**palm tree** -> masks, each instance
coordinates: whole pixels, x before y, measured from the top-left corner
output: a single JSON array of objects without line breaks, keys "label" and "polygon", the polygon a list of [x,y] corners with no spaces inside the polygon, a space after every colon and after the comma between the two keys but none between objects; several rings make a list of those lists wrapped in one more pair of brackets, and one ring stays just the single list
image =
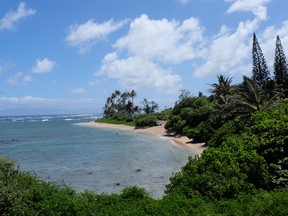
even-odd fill
[{"label": "palm tree", "polygon": [[[236,113],[237,117],[249,117],[253,113],[258,111],[259,112],[266,111],[278,105],[279,105],[280,100],[283,93],[278,87],[277,85],[271,85],[270,80],[266,80],[262,85],[258,85],[256,81],[252,78],[249,78],[243,75],[243,83],[235,88],[236,92],[235,93],[229,104],[229,106],[233,108]],[[269,82],[271,89],[267,88]],[[272,94],[267,95],[268,90]]]},{"label": "palm tree", "polygon": [[185,99],[191,97],[191,94],[189,90],[185,89],[180,89],[179,92],[180,90],[180,94],[178,98],[178,103],[179,103]]},{"label": "palm tree", "polygon": [[155,102],[153,101],[149,102],[145,97],[141,103],[143,106],[142,110],[143,110],[145,114],[152,114],[156,113],[157,109],[158,111],[159,105]]},{"label": "palm tree", "polygon": [[127,103],[127,99],[130,97],[130,93],[126,91],[123,93],[122,93],[120,97],[121,99],[122,106],[125,107],[126,103]]},{"label": "palm tree", "polygon": [[134,90],[133,89],[130,93],[130,97],[132,98],[132,103],[134,103],[134,99],[137,95],[136,91]]},{"label": "palm tree", "polygon": [[232,78],[228,77],[224,77],[223,75],[217,75],[218,81],[218,83],[214,83],[209,86],[213,87],[209,90],[218,101],[221,104],[227,104],[229,101],[229,95],[233,94],[232,93],[233,86],[231,85],[232,81]]}]

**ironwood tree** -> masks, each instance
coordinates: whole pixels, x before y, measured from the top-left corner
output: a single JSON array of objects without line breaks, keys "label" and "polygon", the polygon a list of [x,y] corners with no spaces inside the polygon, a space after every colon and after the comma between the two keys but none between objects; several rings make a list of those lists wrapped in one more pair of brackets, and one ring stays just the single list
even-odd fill
[{"label": "ironwood tree", "polygon": [[265,80],[269,79],[270,74],[268,68],[266,61],[262,52],[261,48],[259,44],[255,32],[253,35],[252,54],[252,63],[253,65],[252,70],[252,74],[253,78],[256,82],[258,85],[262,85],[265,81]]},{"label": "ironwood tree", "polygon": [[[285,90],[286,89],[288,88],[288,70],[285,53],[284,53],[280,38],[281,37],[277,36],[276,41],[275,53],[274,64],[274,78],[278,85],[282,86]],[[286,93],[285,91],[285,97],[287,97],[288,95],[287,91]]]}]

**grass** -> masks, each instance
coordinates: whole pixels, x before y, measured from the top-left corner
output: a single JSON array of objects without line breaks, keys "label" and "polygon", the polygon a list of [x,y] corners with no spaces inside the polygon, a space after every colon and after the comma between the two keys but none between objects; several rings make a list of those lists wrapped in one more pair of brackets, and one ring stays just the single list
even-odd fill
[{"label": "grass", "polygon": [[107,118],[103,118],[95,120],[95,122],[103,123],[114,124],[122,124],[128,126],[134,127],[136,126],[134,121],[128,122],[124,120],[111,119]]}]

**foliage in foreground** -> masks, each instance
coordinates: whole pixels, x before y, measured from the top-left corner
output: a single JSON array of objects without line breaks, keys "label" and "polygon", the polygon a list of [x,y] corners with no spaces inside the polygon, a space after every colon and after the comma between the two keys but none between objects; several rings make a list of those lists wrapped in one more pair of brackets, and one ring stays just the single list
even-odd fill
[{"label": "foliage in foreground", "polygon": [[[252,194],[260,189],[267,190],[272,190],[282,188],[287,188],[288,182],[288,103],[283,101],[282,105],[266,112],[258,112],[252,115],[252,120],[243,125],[240,132],[234,129],[237,122],[228,122],[221,127],[215,134],[211,141],[215,147],[211,147],[204,151],[200,158],[190,158],[188,163],[182,168],[181,172],[177,173],[171,178],[171,182],[167,187],[167,194],[174,193],[181,194],[189,198],[198,195],[204,196],[211,199],[235,198],[242,194]],[[226,131],[230,131],[227,136]],[[234,128],[229,130],[229,127]]]},{"label": "foliage in foreground", "polygon": [[171,178],[171,182],[167,187],[166,195],[162,199],[156,200],[150,197],[144,189],[135,186],[124,189],[121,194],[97,194],[87,191],[78,193],[68,187],[58,186],[56,184],[42,181],[26,173],[21,172],[12,162],[5,159],[0,159],[0,215],[157,215],[279,215],[288,215],[287,205],[288,201],[287,178],[288,110],[288,102],[283,102],[281,106],[269,111],[253,114],[251,121],[241,125],[234,121],[228,121],[214,134],[211,140],[211,147],[204,151],[200,158],[190,158],[188,163],[182,168],[181,172],[177,173]]},{"label": "foliage in foreground", "polygon": [[58,186],[53,183],[44,182],[28,174],[21,172],[11,161],[1,158],[0,161],[0,215],[99,215],[189,215],[241,215],[245,214],[250,215],[288,215],[288,209],[286,208],[288,201],[288,190],[282,190],[269,192],[265,191],[259,191],[254,195],[245,195],[237,197],[237,199],[224,199],[217,201],[213,201],[201,196],[196,196],[189,198],[180,194],[173,193],[164,197],[159,200],[152,199],[144,189],[135,186],[124,189],[121,194],[117,195],[96,194],[92,192],[86,191],[78,193],[68,187]]}]

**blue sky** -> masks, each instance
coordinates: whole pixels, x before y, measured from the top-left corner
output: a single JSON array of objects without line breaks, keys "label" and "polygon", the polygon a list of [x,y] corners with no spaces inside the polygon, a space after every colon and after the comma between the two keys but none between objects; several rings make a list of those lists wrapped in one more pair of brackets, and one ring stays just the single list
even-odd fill
[{"label": "blue sky", "polygon": [[235,83],[240,81],[243,75],[251,76],[251,54],[252,34],[255,32],[272,74],[276,35],[279,35],[286,55],[288,51],[288,0],[137,0],[106,1],[96,0],[75,0],[71,1],[47,0],[28,0],[24,1],[2,0],[0,6],[0,92],[0,114],[32,114],[49,113],[101,112],[107,97],[116,89],[122,91],[135,89],[138,94],[136,103],[146,98],[157,102],[161,107],[172,106],[178,97],[180,89],[186,89],[196,96],[200,91],[208,95],[209,84],[216,82],[218,74],[233,77]]}]

